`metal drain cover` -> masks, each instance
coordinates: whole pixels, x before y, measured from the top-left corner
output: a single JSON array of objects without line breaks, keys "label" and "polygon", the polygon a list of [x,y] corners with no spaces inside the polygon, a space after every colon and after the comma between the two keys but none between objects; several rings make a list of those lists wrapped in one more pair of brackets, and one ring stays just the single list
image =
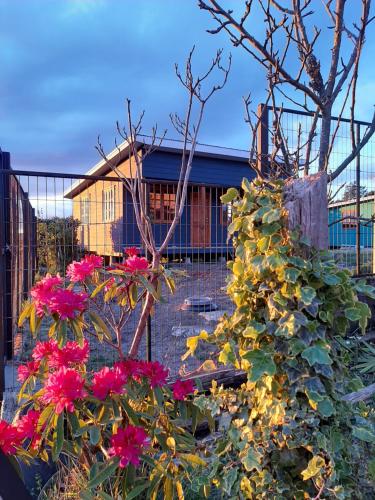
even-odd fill
[{"label": "metal drain cover", "polygon": [[189,297],[184,300],[184,303],[181,308],[186,311],[201,312],[216,311],[219,307],[213,301],[211,297],[205,297],[198,296],[194,297]]}]

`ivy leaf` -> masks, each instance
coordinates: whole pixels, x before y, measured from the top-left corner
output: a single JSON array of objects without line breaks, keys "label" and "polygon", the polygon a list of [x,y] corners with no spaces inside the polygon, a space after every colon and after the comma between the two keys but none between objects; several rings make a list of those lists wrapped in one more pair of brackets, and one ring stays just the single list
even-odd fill
[{"label": "ivy leaf", "polygon": [[221,202],[224,204],[228,204],[232,202],[238,195],[239,194],[236,188],[231,187],[233,188],[229,188],[225,194],[220,197]]},{"label": "ivy leaf", "polygon": [[308,361],[309,365],[312,366],[317,363],[320,364],[332,365],[332,360],[328,353],[328,349],[323,342],[316,342],[316,344],[306,349],[302,352],[301,356]]},{"label": "ivy leaf", "polygon": [[294,268],[286,268],[285,270],[284,268],[283,278],[286,282],[291,283],[296,283],[297,280],[300,275],[300,271],[298,269]]},{"label": "ivy leaf", "polygon": [[224,364],[225,365],[229,363],[234,364],[235,364],[236,360],[236,357],[233,349],[231,343],[227,342],[223,347],[223,348],[220,353],[218,359],[218,361]]},{"label": "ivy leaf", "polygon": [[262,218],[262,222],[265,224],[270,224],[279,220],[280,220],[281,216],[281,212],[280,209],[276,208],[277,209],[272,209],[267,211],[263,216]]},{"label": "ivy leaf", "polygon": [[255,349],[244,354],[242,357],[247,360],[252,364],[251,369],[249,381],[255,382],[261,378],[264,374],[273,375],[276,373],[276,366],[274,362],[273,357],[270,353],[266,353],[259,349]]},{"label": "ivy leaf", "polygon": [[239,277],[243,275],[244,271],[244,269],[243,265],[241,261],[236,261],[233,265],[233,271],[234,275]]},{"label": "ivy leaf", "polygon": [[250,472],[255,469],[259,471],[261,471],[260,459],[261,455],[255,450],[254,449],[249,447],[247,450],[242,462],[246,470],[246,471]]},{"label": "ivy leaf", "polygon": [[297,298],[302,301],[304,305],[311,305],[313,301],[316,296],[316,292],[312,287],[306,286],[300,288],[300,293],[298,297]]},{"label": "ivy leaf", "polygon": [[264,252],[268,250],[270,242],[270,238],[268,237],[264,237],[260,239],[259,239],[257,243],[258,250],[261,252]]},{"label": "ivy leaf", "polygon": [[347,308],[344,312],[346,318],[354,322],[360,320],[361,316],[359,309],[358,309],[355,307],[349,307],[351,308]]},{"label": "ivy leaf", "polygon": [[248,325],[243,332],[242,335],[247,338],[251,338],[255,339],[262,333],[266,330],[266,325],[258,322],[254,320],[250,320],[252,321],[249,321]]},{"label": "ivy leaf", "polygon": [[356,438],[369,443],[375,443],[375,434],[369,429],[362,427],[354,427],[353,430],[353,434]]},{"label": "ivy leaf", "polygon": [[278,232],[281,228],[281,225],[279,224],[280,223],[274,222],[270,224],[266,224],[261,227],[261,233],[266,236],[271,236]]},{"label": "ivy leaf", "polygon": [[334,274],[323,274],[322,278],[324,283],[327,285],[333,286],[337,285],[341,283],[341,281],[340,277]]},{"label": "ivy leaf", "polygon": [[323,467],[324,469],[325,465],[325,462],[323,458],[319,456],[314,456],[309,462],[307,467],[306,469],[302,471],[301,476],[302,475],[304,481],[305,481],[314,477],[320,473]]},{"label": "ivy leaf", "polygon": [[328,417],[333,416],[335,412],[334,407],[332,403],[329,399],[326,398],[319,402],[318,401],[317,409],[320,414],[324,417]]}]

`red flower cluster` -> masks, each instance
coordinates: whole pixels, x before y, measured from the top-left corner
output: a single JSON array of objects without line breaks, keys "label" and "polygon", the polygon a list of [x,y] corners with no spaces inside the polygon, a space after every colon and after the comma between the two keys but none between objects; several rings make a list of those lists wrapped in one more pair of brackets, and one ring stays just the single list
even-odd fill
[{"label": "red flower cluster", "polygon": [[189,380],[182,381],[184,380],[178,380],[172,385],[174,399],[179,401],[183,401],[186,397],[189,394],[193,393],[195,389],[195,385],[193,380],[189,379]]},{"label": "red flower cluster", "polygon": [[77,282],[84,281],[87,277],[92,276],[96,268],[101,268],[103,264],[103,258],[92,254],[90,255],[86,255],[80,262],[74,261],[68,266],[66,276],[73,282]]},{"label": "red flower cluster", "polygon": [[41,280],[31,289],[30,294],[35,303],[36,309],[38,316],[43,316],[44,312],[44,307],[48,305],[49,300],[51,296],[56,289],[56,287],[62,285],[62,280],[60,276],[52,276],[48,274]]},{"label": "red flower cluster", "polygon": [[124,250],[128,257],[121,263],[115,265],[115,267],[129,273],[133,274],[139,272],[143,273],[143,272],[147,271],[149,267],[149,263],[146,258],[137,256],[139,255],[139,251],[136,247],[131,247]]},{"label": "red flower cluster", "polygon": [[78,312],[78,314],[83,312],[86,306],[87,294],[83,293],[76,293],[69,289],[58,288],[58,286],[62,284],[61,278],[57,276],[54,277],[47,275],[31,289],[30,293],[35,303],[38,316],[42,317],[47,310],[49,313],[58,315],[60,319],[74,318]]},{"label": "red flower cluster", "polygon": [[49,364],[50,368],[59,368],[64,366],[66,367],[70,365],[83,364],[87,362],[89,357],[89,342],[85,339],[82,347],[75,341],[69,341],[61,348],[56,347],[50,355]]},{"label": "red flower cluster", "polygon": [[[46,359],[50,368],[57,369],[64,366],[67,367],[71,365],[82,364],[86,363],[88,361],[89,353],[89,342],[85,339],[81,347],[76,341],[69,341],[61,348],[59,348],[57,343],[55,340],[51,340],[44,342],[38,342],[35,347],[32,354],[35,364],[39,364],[42,360]],[[26,368],[29,364],[19,368],[19,372],[22,367],[22,373],[26,372]]]},{"label": "red flower cluster", "polygon": [[40,362],[38,361],[30,361],[25,364],[18,367],[18,380],[22,383],[30,377],[34,375],[38,372],[40,366]]},{"label": "red flower cluster", "polygon": [[58,415],[65,409],[69,412],[74,412],[74,401],[80,399],[84,398],[87,394],[84,388],[85,381],[77,371],[71,368],[63,367],[50,375],[44,387],[41,401],[46,404],[52,404],[56,405],[55,410]]},{"label": "red flower cluster", "polygon": [[101,400],[104,400],[108,394],[122,394],[124,391],[124,386],[127,380],[125,375],[123,371],[116,365],[115,367],[111,369],[107,367],[102,368],[100,371],[95,373],[93,377],[92,386],[92,390],[95,397]]},{"label": "red flower cluster", "polygon": [[131,257],[139,255],[140,251],[138,248],[134,247],[129,247],[124,249],[125,254],[129,255],[127,256],[130,257]]},{"label": "red flower cluster", "polygon": [[0,420],[0,448],[4,454],[16,454],[17,448],[21,445],[22,437],[18,432],[17,428],[14,427],[10,424],[3,420]]},{"label": "red flower cluster", "polygon": [[0,448],[4,454],[15,454],[25,439],[32,439],[32,447],[36,446],[41,436],[36,432],[38,422],[41,412],[33,410],[31,410],[19,419],[14,426],[1,419],[0,421]]},{"label": "red flower cluster", "polygon": [[138,380],[145,378],[149,381],[151,388],[165,385],[169,372],[169,370],[162,365],[158,361],[153,362],[149,362],[138,360],[129,359],[122,362],[116,363],[116,365],[124,375],[126,381],[131,378]]},{"label": "red flower cluster", "polygon": [[149,445],[149,439],[143,428],[129,425],[125,428],[119,428],[116,433],[112,435],[111,442],[111,447],[108,451],[110,456],[115,456],[120,457],[120,467],[123,468],[129,465],[130,463],[136,466],[140,463],[139,457],[142,453],[144,448]]}]

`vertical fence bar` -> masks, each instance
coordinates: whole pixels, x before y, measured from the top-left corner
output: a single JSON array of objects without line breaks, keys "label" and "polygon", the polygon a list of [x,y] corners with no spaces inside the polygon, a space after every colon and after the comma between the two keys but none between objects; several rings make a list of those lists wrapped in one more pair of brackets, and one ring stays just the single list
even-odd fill
[{"label": "vertical fence bar", "polygon": [[[5,388],[5,353],[6,331],[5,324],[6,326],[5,313],[5,278],[4,280],[6,264],[5,263],[5,230],[4,207],[5,201],[4,190],[6,177],[3,172],[0,175],[0,406],[3,400]],[[3,155],[0,151],[0,168],[3,169]]]},{"label": "vertical fence bar", "polygon": [[[360,158],[360,152],[356,157],[356,218],[357,222],[356,227],[356,274],[359,275],[361,274],[361,224],[360,220],[361,214],[361,202],[360,198],[361,194],[361,184],[360,165],[361,167]],[[360,125],[358,122],[356,125],[356,144],[359,144],[360,140]]]}]

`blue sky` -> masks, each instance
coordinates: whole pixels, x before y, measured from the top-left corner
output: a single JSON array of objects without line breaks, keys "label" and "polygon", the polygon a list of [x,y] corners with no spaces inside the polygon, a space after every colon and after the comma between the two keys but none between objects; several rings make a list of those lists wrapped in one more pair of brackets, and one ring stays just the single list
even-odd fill
[{"label": "blue sky", "polygon": [[[99,160],[94,147],[99,133],[107,149],[112,150],[116,120],[125,121],[124,99],[130,97],[136,110],[146,109],[145,134],[156,121],[161,128],[169,128],[169,136],[174,137],[175,133],[169,123],[169,112],[183,112],[185,104],[185,95],[174,74],[174,62],[183,63],[190,48],[195,44],[197,69],[204,68],[218,47],[233,53],[233,66],[227,87],[210,102],[199,141],[231,147],[248,148],[249,132],[243,121],[242,96],[251,91],[254,103],[261,101],[264,95],[265,82],[262,71],[242,50],[232,48],[225,34],[213,36],[204,31],[214,25],[208,14],[198,9],[196,0],[0,0],[0,147],[11,152],[13,168],[83,173]],[[369,119],[372,115],[375,93],[373,56],[375,48],[375,31],[371,25],[363,58],[361,78],[358,95],[358,118]],[[327,55],[327,45],[332,33],[327,31],[322,38],[320,47],[324,65]],[[259,15],[250,28],[257,34],[262,28],[262,19]],[[359,6],[358,0],[347,0],[348,8]],[[222,0],[223,4],[238,6],[241,2]]]}]

